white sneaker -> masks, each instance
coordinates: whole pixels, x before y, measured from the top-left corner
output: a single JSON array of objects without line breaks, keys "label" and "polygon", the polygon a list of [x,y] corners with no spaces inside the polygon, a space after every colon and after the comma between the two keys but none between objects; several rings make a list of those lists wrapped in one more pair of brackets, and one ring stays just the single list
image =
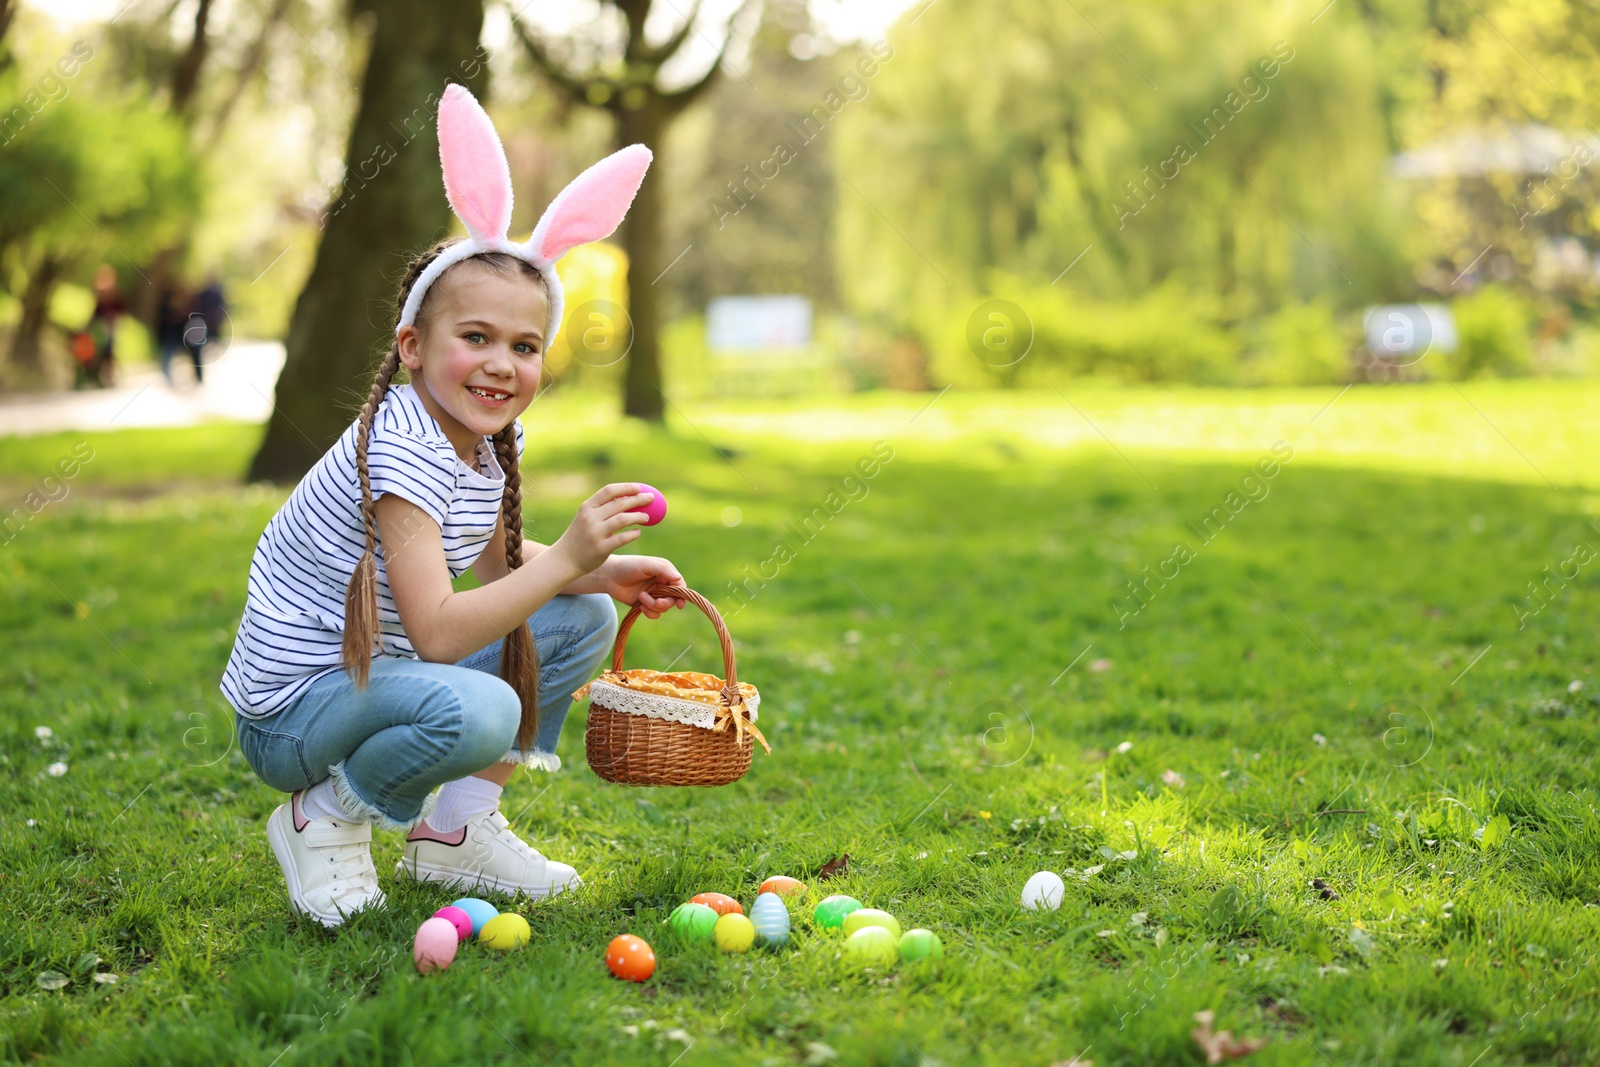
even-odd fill
[{"label": "white sneaker", "polygon": [[279,806],[267,819],[267,837],[287,882],[290,901],[295,909],[312,917],[328,927],[338,926],[351,914],[364,908],[382,908],[385,902],[370,855],[371,824],[306,818],[301,811],[299,791],[287,803]]},{"label": "white sneaker", "polygon": [[496,811],[471,818],[461,830],[448,834],[434,830],[424,821],[407,837],[403,855],[396,869],[397,877],[451,884],[514,896],[519,892],[537,900],[582,885],[573,867],[546,858],[515,835],[504,816]]}]

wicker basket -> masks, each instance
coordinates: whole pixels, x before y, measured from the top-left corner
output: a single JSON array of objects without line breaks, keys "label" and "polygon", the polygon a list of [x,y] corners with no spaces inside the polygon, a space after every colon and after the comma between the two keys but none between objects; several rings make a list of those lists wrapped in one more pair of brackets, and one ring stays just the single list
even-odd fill
[{"label": "wicker basket", "polygon": [[623,670],[626,639],[642,609],[636,605],[622,621],[613,648],[611,669],[573,694],[576,699],[591,698],[585,740],[588,764],[601,778],[618,784],[653,786],[720,786],[740,779],[750,767],[754,742],[771,751],[754,722],[760,697],[753,684],[737,682],[733,644],[723,619],[712,604],[695,591],[677,587],[651,589],[652,595],[685,600],[699,608],[711,621],[720,639],[726,680],[695,672],[667,673],[643,669]]}]

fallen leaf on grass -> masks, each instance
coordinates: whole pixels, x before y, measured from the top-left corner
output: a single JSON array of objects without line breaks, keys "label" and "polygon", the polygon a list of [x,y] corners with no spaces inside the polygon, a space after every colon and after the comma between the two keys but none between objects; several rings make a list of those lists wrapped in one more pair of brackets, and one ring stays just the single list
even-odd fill
[{"label": "fallen leaf on grass", "polygon": [[1306,1022],[1306,1016],[1295,1008],[1268,996],[1263,998],[1258,1002],[1268,1016],[1291,1026],[1297,1026]]},{"label": "fallen leaf on grass", "polygon": [[1219,1064],[1229,1060],[1242,1058],[1256,1052],[1267,1044],[1267,1038],[1235,1038],[1230,1030],[1213,1033],[1214,1012],[1207,1010],[1195,1013],[1194,1018],[1198,1025],[1191,1032],[1191,1036],[1206,1055],[1207,1064]]},{"label": "fallen leaf on grass", "polygon": [[818,881],[825,881],[847,873],[850,860],[849,854],[841,854],[840,856],[825,863],[820,870],[817,876]]}]

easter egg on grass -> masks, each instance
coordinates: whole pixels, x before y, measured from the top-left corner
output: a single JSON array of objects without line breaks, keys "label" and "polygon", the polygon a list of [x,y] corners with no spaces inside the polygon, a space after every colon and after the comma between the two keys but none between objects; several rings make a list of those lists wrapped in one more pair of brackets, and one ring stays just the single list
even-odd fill
[{"label": "easter egg on grass", "polygon": [[743,953],[749,950],[754,941],[756,932],[751,920],[740,913],[728,913],[718,919],[713,931],[713,938],[718,948],[725,952]]},{"label": "easter egg on grass", "polygon": [[515,913],[502,913],[485,923],[479,935],[479,941],[489,947],[504,951],[508,951],[520,948],[528,944],[531,934],[529,924],[525,918]]},{"label": "easter egg on grass", "polygon": [[719,917],[718,913],[708,905],[691,902],[681,905],[672,912],[668,921],[672,929],[681,936],[690,940],[702,941],[710,939]]},{"label": "easter egg on grass", "polygon": [[731,914],[743,915],[743,907],[737,900],[725,894],[714,892],[707,892],[698,894],[691,898],[691,903],[702,904],[712,908],[720,916]]},{"label": "easter egg on grass", "polygon": [[898,942],[898,952],[901,959],[908,962],[926,959],[940,959],[944,955],[941,941],[932,931],[922,928],[916,928],[902,934]]},{"label": "easter egg on grass", "polygon": [[859,929],[845,939],[844,950],[847,961],[857,966],[891,966],[898,958],[897,939],[887,928],[870,924]]},{"label": "easter egg on grass", "polygon": [[425,974],[448,967],[455,957],[459,942],[456,927],[446,918],[430,917],[419,926],[414,939],[413,956],[418,973]]},{"label": "easter egg on grass", "polygon": [[455,926],[460,941],[464,941],[470,938],[473,932],[473,925],[471,917],[464,910],[449,904],[433,913],[433,917],[447,920]]},{"label": "easter egg on grass", "polygon": [[791,926],[789,913],[781,898],[776,893],[763,893],[758,896],[751,909],[749,917],[756,934],[764,944],[781,944],[788,939]]},{"label": "easter egg on grass", "polygon": [[652,526],[662,522],[667,512],[667,502],[663,494],[652,486],[644,483],[637,483],[639,493],[648,493],[653,495],[653,499],[637,509],[648,517],[641,525]]},{"label": "easter egg on grass", "polygon": [[636,982],[644,982],[653,975],[656,965],[656,958],[649,944],[641,938],[630,934],[616,936],[607,946],[605,958],[608,969],[618,978]]},{"label": "easter egg on grass", "polygon": [[1031,876],[1027,881],[1022,891],[1021,902],[1022,907],[1032,910],[1058,910],[1065,895],[1065,884],[1057,874],[1049,871],[1040,871]]},{"label": "easter egg on grass", "polygon": [[479,898],[461,898],[452,902],[450,906],[465,912],[471,920],[471,932],[475,935],[481,932],[483,925],[500,913],[494,906]]},{"label": "easter egg on grass", "polygon": [[759,886],[759,893],[772,893],[785,897],[804,893],[806,889],[805,884],[791,877],[778,875],[769,877]]},{"label": "easter egg on grass", "polygon": [[827,928],[838,928],[842,926],[847,916],[863,907],[860,901],[846,895],[833,895],[826,898],[818,904],[814,912],[814,918],[818,925]]},{"label": "easter egg on grass", "polygon": [[877,909],[863,908],[854,911],[844,919],[843,929],[847,937],[868,926],[877,926],[887,929],[897,941],[901,934],[901,926],[893,915]]}]

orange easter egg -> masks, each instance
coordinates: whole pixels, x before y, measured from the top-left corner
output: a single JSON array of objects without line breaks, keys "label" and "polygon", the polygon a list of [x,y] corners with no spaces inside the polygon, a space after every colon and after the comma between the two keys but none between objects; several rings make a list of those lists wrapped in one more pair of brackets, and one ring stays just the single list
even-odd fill
[{"label": "orange easter egg", "polygon": [[730,914],[743,914],[742,905],[735,899],[725,894],[713,892],[706,892],[695,895],[690,902],[701,904],[711,907],[720,916]]},{"label": "orange easter egg", "polygon": [[783,896],[790,896],[805,892],[806,886],[795,878],[784,876],[772,876],[763,882],[759,888],[759,892],[764,893],[771,892]]},{"label": "orange easter egg", "polygon": [[605,956],[608,969],[618,978],[635,982],[644,982],[653,975],[656,965],[656,959],[652,949],[643,939],[633,935],[624,934],[613,939],[608,945]]}]

